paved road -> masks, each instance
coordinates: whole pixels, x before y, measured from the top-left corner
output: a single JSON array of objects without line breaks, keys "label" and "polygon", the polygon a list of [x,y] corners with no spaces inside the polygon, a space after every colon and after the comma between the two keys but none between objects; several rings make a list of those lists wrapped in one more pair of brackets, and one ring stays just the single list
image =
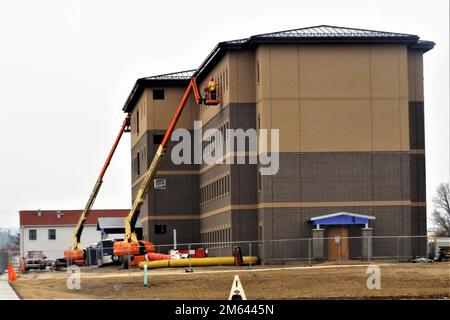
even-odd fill
[{"label": "paved road", "polygon": [[2,274],[4,275],[0,276],[0,300],[19,300],[19,298],[11,287],[7,279],[8,275],[6,274]]}]

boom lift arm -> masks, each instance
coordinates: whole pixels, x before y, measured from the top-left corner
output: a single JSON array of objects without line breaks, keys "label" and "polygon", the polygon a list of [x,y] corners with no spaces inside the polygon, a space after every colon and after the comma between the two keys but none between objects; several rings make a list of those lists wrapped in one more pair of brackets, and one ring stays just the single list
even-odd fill
[{"label": "boom lift arm", "polygon": [[103,178],[124,132],[130,132],[130,119],[129,114],[123,122],[120,130],[104,164],[92,191],[90,195],[83,211],[75,228],[73,232],[72,239],[72,244],[71,249],[65,250],[64,254],[65,260],[84,260],[84,255],[80,241],[84,226],[87,220],[97,196],[103,182]]},{"label": "boom lift arm", "polygon": [[195,77],[192,77],[188,86],[175,112],[168,128],[165,133],[164,137],[156,152],[154,157],[148,169],[145,174],[143,181],[138,191],[129,214],[125,219],[125,237],[124,241],[119,241],[114,243],[114,255],[120,256],[124,256],[132,254],[144,254],[153,251],[154,247],[150,242],[138,240],[135,230],[135,225],[139,215],[141,207],[146,197],[149,188],[156,174],[157,170],[166,150],[167,144],[173,132],[185,106],[191,91],[193,92],[196,103],[199,104],[205,103],[211,105],[218,104],[220,100],[213,100],[203,99],[200,94],[197,86]]}]

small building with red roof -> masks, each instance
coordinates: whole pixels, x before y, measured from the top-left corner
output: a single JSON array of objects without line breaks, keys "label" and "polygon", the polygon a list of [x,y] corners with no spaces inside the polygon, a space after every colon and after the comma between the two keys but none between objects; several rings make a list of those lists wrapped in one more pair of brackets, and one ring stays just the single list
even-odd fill
[{"label": "small building with red roof", "polygon": [[[27,210],[19,211],[20,221],[20,228],[21,242],[20,246],[21,252],[21,256],[25,256],[28,251],[41,251],[50,259],[62,258],[64,250],[70,248],[74,229],[82,213],[82,210],[42,210]],[[85,247],[101,241],[102,237],[101,233],[97,228],[99,218],[125,218],[129,212],[129,209],[97,209],[91,211],[84,227],[81,239],[82,246]]]}]

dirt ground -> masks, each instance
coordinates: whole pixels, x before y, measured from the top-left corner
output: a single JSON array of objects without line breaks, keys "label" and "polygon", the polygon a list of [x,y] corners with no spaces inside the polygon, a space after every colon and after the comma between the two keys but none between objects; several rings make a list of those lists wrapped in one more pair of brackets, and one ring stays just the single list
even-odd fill
[{"label": "dirt ground", "polygon": [[239,268],[231,267],[227,269],[207,268],[195,268],[194,273],[186,273],[184,269],[151,270],[149,274],[149,287],[143,287],[143,274],[141,270],[126,271],[115,268],[105,269],[81,269],[81,290],[69,290],[66,286],[66,272],[31,273],[22,275],[13,284],[13,288],[22,299],[173,299],[178,300],[227,299],[235,273],[239,275],[248,299],[398,299],[450,299],[450,264],[446,263],[421,264],[405,263],[397,264],[378,264],[381,271],[381,289],[368,289],[366,283],[370,275],[366,273],[368,265],[348,265],[340,266],[320,265],[312,267],[264,268],[250,270],[246,267]]}]

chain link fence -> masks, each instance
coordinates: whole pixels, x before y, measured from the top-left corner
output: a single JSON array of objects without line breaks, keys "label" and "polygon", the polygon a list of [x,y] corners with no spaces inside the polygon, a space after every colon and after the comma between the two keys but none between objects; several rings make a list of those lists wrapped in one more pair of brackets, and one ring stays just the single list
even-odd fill
[{"label": "chain link fence", "polygon": [[[170,254],[171,250],[176,249],[180,254],[177,258],[190,260],[198,254],[198,248],[205,252],[207,257],[233,257],[233,248],[239,247],[242,256],[256,256],[260,260],[257,264],[262,266],[297,265],[312,265],[326,262],[342,264],[346,263],[380,261],[404,262],[413,261],[418,258],[435,258],[431,249],[434,245],[428,241],[427,236],[381,236],[359,237],[337,237],[268,240],[262,241],[238,241],[194,243],[155,245],[155,253]],[[36,272],[62,270],[70,264],[63,260],[65,250],[46,250],[42,247],[42,251],[25,252],[13,251],[0,251],[0,271],[6,270],[8,258],[18,271],[32,271]],[[83,265],[90,269],[101,269],[108,266],[120,265],[121,258],[114,256],[112,241],[105,246],[91,246],[85,249],[85,258]],[[228,259],[226,264],[219,258],[216,267],[227,267],[235,265]],[[255,263],[251,261],[247,266],[254,267]],[[131,255],[128,260],[133,261]]]}]

